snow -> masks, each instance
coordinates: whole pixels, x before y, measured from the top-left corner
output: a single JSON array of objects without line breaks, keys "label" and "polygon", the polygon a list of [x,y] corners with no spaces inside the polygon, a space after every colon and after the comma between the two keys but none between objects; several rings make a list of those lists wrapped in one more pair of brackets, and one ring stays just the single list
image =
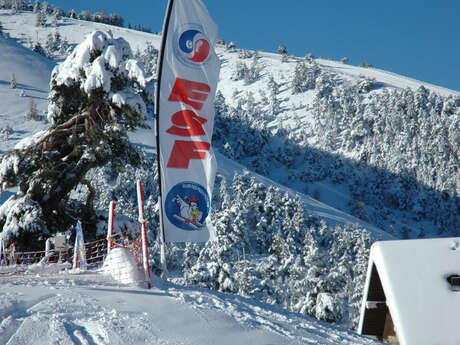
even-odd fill
[{"label": "snow", "polygon": [[20,229],[26,229],[30,231],[41,228],[39,224],[37,224],[37,219],[39,218],[41,210],[36,207],[37,204],[28,196],[22,196],[15,194],[0,206],[0,216],[6,219],[2,227],[2,231],[0,234],[0,239],[6,240],[12,237],[19,232]]},{"label": "snow", "polygon": [[342,344],[378,344],[373,341],[356,335],[340,327],[320,322],[310,318],[287,312],[279,308],[265,305],[246,298],[191,288],[184,288],[158,281],[152,290],[130,287],[121,287],[104,275],[92,272],[77,275],[64,272],[57,274],[43,273],[31,275],[21,273],[11,274],[0,274],[0,344],[21,345],[30,344],[32,338],[35,345],[69,344],[152,344],[173,345],[198,344],[202,345],[227,344],[247,344],[249,340],[253,344],[319,344],[323,345]]},{"label": "snow", "polygon": [[104,91],[108,93],[111,88],[111,80],[113,76],[110,72],[105,70],[105,62],[103,56],[96,59],[87,72],[87,80],[86,80],[83,88],[86,94],[90,94],[94,90],[98,88],[102,87]]},{"label": "snow", "polygon": [[144,283],[145,280],[143,274],[138,268],[134,257],[127,248],[113,248],[107,256],[104,262],[103,269],[104,272],[112,276],[114,280],[122,284],[128,285],[133,284],[139,284]]},{"label": "snow", "polygon": [[139,84],[141,86],[145,88],[146,86],[146,81],[144,76],[144,72],[137,61],[138,60],[131,59],[126,62],[125,68],[127,73],[128,78],[136,80]]},{"label": "snow", "polygon": [[[102,87],[104,91],[108,93],[111,88],[111,80],[113,75],[106,67],[107,64],[114,69],[118,68],[124,56],[131,56],[131,51],[125,40],[121,39],[113,39],[109,33],[99,31],[95,31],[86,37],[86,38],[68,58],[60,65],[56,66],[53,75],[56,75],[56,84],[70,86],[76,81],[80,80],[82,70],[86,73],[87,79],[82,87],[85,92],[89,94],[93,90],[97,88]],[[126,65],[127,74],[131,77],[139,78],[139,83],[145,85],[145,80],[142,72],[138,66],[136,61],[130,59]],[[92,53],[99,51],[103,54],[92,61]]]},{"label": "snow", "polygon": [[379,69],[374,67],[368,68],[353,66],[334,61],[318,59],[320,65],[328,67],[332,70],[349,76],[354,78],[359,77],[365,77],[373,79],[373,78],[383,85],[401,89],[410,88],[414,90],[418,89],[421,85],[443,96],[460,95],[460,91],[453,90],[416,80],[412,78],[406,77],[390,72]]},{"label": "snow", "polygon": [[16,150],[21,150],[31,146],[37,143],[42,137],[46,135],[48,132],[47,130],[43,130],[36,133],[30,136],[24,138],[18,142],[17,143],[14,148]]},{"label": "snow", "polygon": [[[395,241],[377,242],[372,246],[366,287],[369,287],[371,269],[374,265],[378,272],[386,298],[386,302],[391,314],[399,341],[403,345],[423,345],[434,344],[453,345],[459,343],[458,328],[458,311],[460,307],[460,293],[452,291],[447,279],[451,275],[460,274],[460,253],[459,248],[460,238]],[[367,300],[367,291],[364,292],[360,326],[362,328],[364,307]]]},{"label": "snow", "polygon": [[[47,99],[49,91],[49,83],[51,71],[53,69],[54,63],[10,40],[8,40],[0,36],[0,124],[0,130],[10,127],[12,132],[8,135],[8,140],[5,138],[0,138],[0,154],[4,151],[14,148],[15,144],[23,138],[47,127],[45,123],[34,121],[26,121],[25,117],[28,100],[31,99],[35,102],[40,113],[44,112],[47,107]],[[13,73],[17,82],[17,89],[10,89],[10,82]],[[20,95],[22,91],[26,92],[24,98]]]}]

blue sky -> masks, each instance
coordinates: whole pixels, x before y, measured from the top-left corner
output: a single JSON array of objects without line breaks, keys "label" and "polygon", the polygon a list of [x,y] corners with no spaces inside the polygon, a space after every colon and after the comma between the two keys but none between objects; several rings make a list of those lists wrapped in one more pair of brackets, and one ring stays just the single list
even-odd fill
[{"label": "blue sky", "polygon": [[[452,0],[388,0],[384,1],[354,0],[348,1],[336,0],[309,1],[305,0],[204,0],[211,14],[219,26],[220,36],[227,41],[232,40],[240,47],[275,52],[279,44],[283,43],[291,54],[303,56],[309,51],[316,56],[329,57],[338,60],[345,56],[349,58],[351,64],[356,65],[363,61],[370,63],[376,67],[414,78],[460,91],[460,1]],[[51,0],[50,2],[67,9],[116,12],[124,17],[127,24],[140,24],[151,27],[155,31],[161,30],[167,0],[139,0],[135,1],[97,0]]]}]

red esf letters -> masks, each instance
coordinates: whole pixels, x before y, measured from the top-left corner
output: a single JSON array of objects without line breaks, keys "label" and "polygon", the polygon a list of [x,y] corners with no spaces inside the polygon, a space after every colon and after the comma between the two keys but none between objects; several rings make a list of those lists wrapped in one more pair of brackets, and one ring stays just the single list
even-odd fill
[{"label": "red esf letters", "polygon": [[[200,111],[203,107],[208,97],[211,90],[210,86],[206,84],[179,78],[176,78],[175,84],[168,99],[171,102],[180,102],[188,105],[194,110],[182,110],[175,113],[171,117],[172,126],[167,131],[167,133],[181,137],[188,138],[206,135],[203,126],[208,120],[198,115],[195,111]],[[209,142],[186,140],[175,140],[168,162],[167,167],[169,168],[188,169],[190,160],[195,159],[204,160],[211,146]]]}]

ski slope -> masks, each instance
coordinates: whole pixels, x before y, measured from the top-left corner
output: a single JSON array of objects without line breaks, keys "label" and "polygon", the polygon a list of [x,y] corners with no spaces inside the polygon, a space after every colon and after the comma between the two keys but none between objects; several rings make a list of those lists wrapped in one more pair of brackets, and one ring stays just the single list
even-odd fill
[{"label": "ski slope", "polygon": [[78,275],[66,273],[56,275],[45,271],[29,276],[24,274],[6,275],[0,273],[0,344],[17,345],[47,345],[52,344],[67,345],[120,345],[133,344],[166,345],[247,345],[249,340],[253,345],[316,344],[322,345],[345,344],[378,344],[372,340],[360,337],[344,328],[321,322],[249,299],[200,289],[188,288],[157,282],[152,290],[118,286],[107,277],[95,273]]},{"label": "ski slope", "polygon": [[[8,125],[12,130],[8,137],[8,140],[0,135],[0,154],[5,150],[13,148],[16,143],[23,138],[47,127],[44,122],[34,121],[26,121],[25,117],[29,101],[32,100],[37,106],[40,115],[47,109],[49,88],[49,81],[51,72],[54,66],[54,63],[27,49],[12,40],[7,40],[0,35],[0,129],[6,129]],[[17,82],[17,89],[10,89],[10,82],[13,74]]]}]

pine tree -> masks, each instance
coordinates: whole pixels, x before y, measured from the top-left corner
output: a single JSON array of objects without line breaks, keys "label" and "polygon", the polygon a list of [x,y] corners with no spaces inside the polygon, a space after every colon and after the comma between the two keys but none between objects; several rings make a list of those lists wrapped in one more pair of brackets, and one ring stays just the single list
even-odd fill
[{"label": "pine tree", "polygon": [[43,8],[41,11],[37,12],[36,17],[35,25],[36,27],[45,26],[47,21],[47,16],[43,10]]},{"label": "pine tree", "polygon": [[51,18],[51,26],[55,28],[57,27],[58,18],[58,14],[55,12],[54,12]]},{"label": "pine tree", "polygon": [[11,77],[10,84],[10,88],[12,89],[16,89],[17,87],[17,83],[14,72]]},{"label": "pine tree", "polygon": [[38,118],[38,109],[36,103],[32,100],[34,99],[30,99],[28,103],[28,105],[26,115],[26,119],[29,120],[37,120]]},{"label": "pine tree", "polygon": [[282,62],[287,62],[288,56],[288,52],[286,46],[282,44],[280,44],[278,48],[278,54],[280,54],[282,58]]},{"label": "pine tree", "polygon": [[43,2],[42,7],[42,11],[45,15],[46,16],[48,14],[49,6],[48,2],[44,1],[46,2]]},{"label": "pine tree", "polygon": [[[132,57],[132,53],[127,42],[121,39],[115,40],[106,33],[94,32],[76,49],[85,50],[84,59],[77,59],[72,55],[56,68],[52,76],[49,100],[48,118],[51,125],[48,131],[30,147],[3,155],[0,164],[6,164],[10,161],[17,161],[19,166],[15,171],[7,169],[0,171],[0,179],[19,186],[23,195],[15,200],[15,204],[10,213],[3,214],[0,219],[0,225],[3,225],[6,219],[16,219],[17,228],[13,229],[22,241],[39,244],[38,238],[45,232],[50,233],[67,228],[77,218],[82,219],[88,229],[96,229],[97,218],[94,209],[94,193],[89,193],[85,204],[69,200],[70,192],[79,185],[84,185],[90,190],[94,190],[89,180],[85,180],[84,176],[90,169],[103,166],[110,163],[115,170],[127,165],[139,166],[140,160],[139,154],[129,143],[127,132],[145,124],[147,101],[146,84],[142,69]],[[107,62],[110,51],[124,58],[117,65]],[[112,76],[118,83],[106,84],[100,83],[108,75]],[[96,50],[87,42],[100,41],[100,49]],[[70,72],[78,65],[82,67],[76,69],[77,73]],[[123,97],[129,97],[129,105]],[[24,211],[16,214],[15,209]],[[135,74],[129,71],[136,70]]]},{"label": "pine tree", "polygon": [[40,0],[35,0],[33,9],[33,13],[36,13],[40,12]]},{"label": "pine tree", "polygon": [[228,194],[227,182],[225,178],[223,178],[220,185],[220,188],[219,192],[222,203],[221,204],[221,209],[225,210],[230,208],[231,206],[231,199],[229,193]]},{"label": "pine tree", "polygon": [[36,42],[33,47],[32,50],[33,52],[34,50],[34,52],[46,57],[47,55],[44,49],[39,42]]},{"label": "pine tree", "polygon": [[11,0],[0,0],[0,8],[5,9],[11,9]]},{"label": "pine tree", "polygon": [[11,6],[12,10],[16,13],[21,11],[25,8],[25,4],[24,0],[12,0],[12,4]]}]

